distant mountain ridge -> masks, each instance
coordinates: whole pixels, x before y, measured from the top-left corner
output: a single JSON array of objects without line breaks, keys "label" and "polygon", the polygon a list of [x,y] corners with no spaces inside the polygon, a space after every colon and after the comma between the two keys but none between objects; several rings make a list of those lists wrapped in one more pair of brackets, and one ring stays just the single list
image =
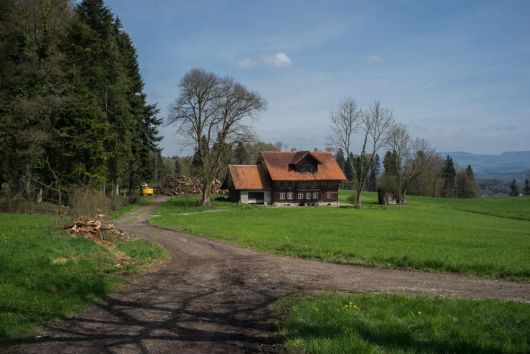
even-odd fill
[{"label": "distant mountain ridge", "polygon": [[509,151],[497,155],[489,154],[477,154],[466,152],[438,152],[442,157],[451,156],[454,162],[460,167],[465,167],[471,164],[476,176],[483,177],[505,179],[517,179],[522,180],[530,177],[530,151]]}]

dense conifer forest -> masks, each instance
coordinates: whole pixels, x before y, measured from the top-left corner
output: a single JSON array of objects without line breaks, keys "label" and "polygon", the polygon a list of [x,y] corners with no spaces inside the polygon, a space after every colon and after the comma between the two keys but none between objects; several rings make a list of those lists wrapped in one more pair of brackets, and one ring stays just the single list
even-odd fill
[{"label": "dense conifer forest", "polygon": [[33,200],[41,195],[52,200],[58,194],[79,186],[97,189],[108,195],[135,188],[143,181],[153,181],[155,170],[154,165],[160,157],[158,127],[161,123],[156,106],[147,102],[136,51],[130,37],[123,29],[119,18],[110,11],[101,0],[85,0],[76,4],[69,0],[3,0],[0,5],[0,191],[3,195]]}]

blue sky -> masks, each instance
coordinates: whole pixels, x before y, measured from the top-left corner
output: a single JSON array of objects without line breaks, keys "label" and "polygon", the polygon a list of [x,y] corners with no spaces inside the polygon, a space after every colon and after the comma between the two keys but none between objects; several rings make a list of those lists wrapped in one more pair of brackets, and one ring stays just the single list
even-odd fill
[{"label": "blue sky", "polygon": [[[409,0],[381,1],[231,1],[109,0],[105,3],[119,16],[136,46],[149,100],[159,105],[161,117],[165,117],[169,106],[178,94],[177,84],[186,71],[197,66],[222,76],[229,75],[258,92],[267,100],[268,106],[255,123],[257,135],[268,143],[280,141],[299,149],[324,148],[329,130],[329,114],[345,96],[352,96],[365,108],[376,99],[393,111],[395,118],[408,126],[414,136],[426,138],[440,151],[466,151],[480,153],[496,153],[515,150],[530,150],[530,1],[431,1]],[[163,139],[164,155],[183,153],[180,141],[171,127],[162,127]]]}]

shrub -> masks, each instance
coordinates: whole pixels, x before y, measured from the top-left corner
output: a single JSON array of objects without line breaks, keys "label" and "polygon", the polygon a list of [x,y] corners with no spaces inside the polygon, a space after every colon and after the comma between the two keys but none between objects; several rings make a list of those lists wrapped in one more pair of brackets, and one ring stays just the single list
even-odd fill
[{"label": "shrub", "polygon": [[106,216],[110,215],[112,210],[112,200],[100,191],[89,187],[78,187],[71,190],[70,195],[70,203],[73,217],[82,215],[90,217],[94,217],[99,214],[103,214]]}]

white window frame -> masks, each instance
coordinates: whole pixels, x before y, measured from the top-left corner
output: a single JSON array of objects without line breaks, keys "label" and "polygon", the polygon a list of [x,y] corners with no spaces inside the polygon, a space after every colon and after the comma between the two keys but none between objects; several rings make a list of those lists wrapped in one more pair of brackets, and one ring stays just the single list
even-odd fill
[{"label": "white window frame", "polygon": [[315,192],[313,192],[313,199],[318,200],[319,198],[319,192],[317,191]]},{"label": "white window frame", "polygon": [[279,199],[281,200],[285,200],[285,192],[280,192],[279,195]]},{"label": "white window frame", "polygon": [[327,199],[331,199],[332,197],[332,192],[331,191],[327,191],[326,193],[326,197]]},{"label": "white window frame", "polygon": [[306,192],[305,195],[306,198],[304,199],[309,200],[311,199],[311,192]]},{"label": "white window frame", "polygon": [[292,200],[293,198],[293,192],[287,192],[287,198],[288,200]]},{"label": "white window frame", "polygon": [[304,193],[302,192],[298,192],[298,198],[299,200],[303,200],[304,198]]}]

